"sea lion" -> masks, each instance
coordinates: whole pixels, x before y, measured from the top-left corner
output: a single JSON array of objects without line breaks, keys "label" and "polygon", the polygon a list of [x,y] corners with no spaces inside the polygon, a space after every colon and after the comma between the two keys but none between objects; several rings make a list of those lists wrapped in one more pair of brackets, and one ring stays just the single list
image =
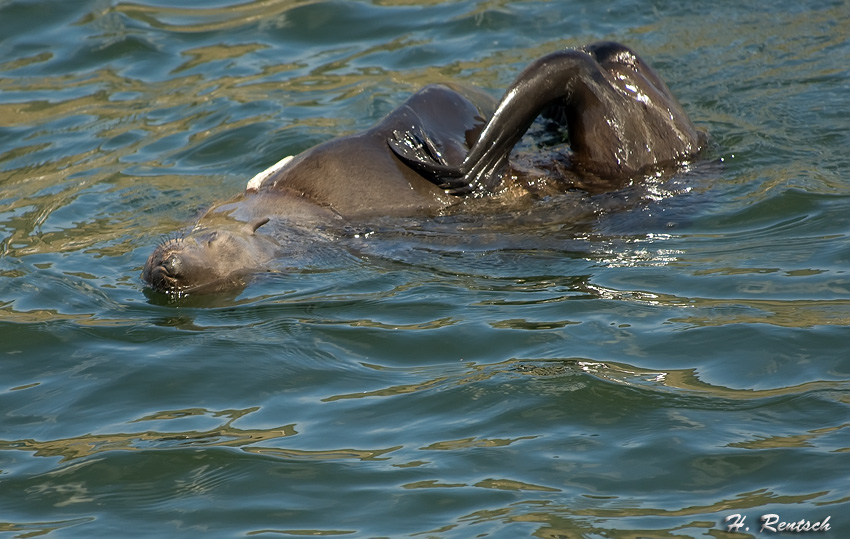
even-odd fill
[{"label": "sea lion", "polygon": [[325,231],[380,216],[434,216],[467,198],[497,197],[509,185],[522,185],[520,171],[510,169],[510,152],[540,114],[565,130],[571,153],[570,174],[605,180],[636,177],[651,169],[675,166],[697,154],[705,140],[655,71],[626,46],[608,42],[552,53],[533,62],[517,78],[498,103],[479,90],[451,85],[430,85],[417,92],[375,126],[363,132],[331,140],[283,160],[253,178],[243,194],[208,211],[189,234],[162,242],[147,260],[141,277],[151,288],[177,296],[221,289],[243,281],[246,275],[269,268],[274,261],[321,239]]}]

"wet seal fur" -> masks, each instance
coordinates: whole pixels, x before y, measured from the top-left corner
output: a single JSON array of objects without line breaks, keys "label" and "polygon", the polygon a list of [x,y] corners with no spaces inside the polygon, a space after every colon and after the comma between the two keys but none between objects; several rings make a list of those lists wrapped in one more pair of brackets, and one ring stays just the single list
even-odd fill
[{"label": "wet seal fur", "polygon": [[619,43],[603,42],[576,49],[561,50],[536,60],[522,71],[498,103],[478,90],[451,85],[431,85],[421,89],[371,129],[355,134],[334,139],[282,160],[250,180],[244,193],[209,210],[188,234],[163,241],[147,259],[141,278],[150,288],[177,296],[219,290],[244,282],[245,276],[267,269],[278,258],[289,256],[322,237],[322,230],[384,216],[434,216],[468,199],[503,197],[507,191],[529,191],[528,172],[513,166],[509,159],[513,149],[539,115],[566,134],[570,155],[566,165],[556,158],[542,168],[554,191],[581,186],[608,186],[644,176],[650,172],[674,168],[696,155],[705,144],[705,135],[695,127],[659,75],[633,51]]}]

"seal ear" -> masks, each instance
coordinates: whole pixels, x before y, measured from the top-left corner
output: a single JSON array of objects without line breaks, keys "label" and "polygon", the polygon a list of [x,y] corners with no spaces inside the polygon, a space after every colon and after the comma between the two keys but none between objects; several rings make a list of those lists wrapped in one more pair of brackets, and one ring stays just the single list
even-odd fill
[{"label": "seal ear", "polygon": [[253,235],[256,231],[258,229],[269,222],[271,220],[267,217],[261,218],[250,222],[246,224],[243,228],[246,232]]},{"label": "seal ear", "polygon": [[450,166],[434,141],[421,127],[417,126],[405,131],[394,130],[392,136],[388,137],[387,142],[392,152],[409,167],[434,184],[452,194],[467,194],[470,183],[464,178],[465,174],[461,167]]}]

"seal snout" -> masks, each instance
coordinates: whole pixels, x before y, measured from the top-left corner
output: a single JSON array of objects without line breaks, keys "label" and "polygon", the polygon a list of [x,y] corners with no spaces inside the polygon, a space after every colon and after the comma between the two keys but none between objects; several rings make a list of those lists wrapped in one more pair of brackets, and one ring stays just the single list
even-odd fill
[{"label": "seal snout", "polygon": [[182,260],[176,253],[171,253],[168,257],[164,259],[160,265],[155,269],[165,273],[164,277],[175,279],[181,276]]},{"label": "seal snout", "polygon": [[175,292],[180,288],[179,282],[184,272],[184,260],[180,253],[181,247],[179,242],[172,240],[161,245],[151,254],[146,263],[141,278],[154,289],[165,292]]}]

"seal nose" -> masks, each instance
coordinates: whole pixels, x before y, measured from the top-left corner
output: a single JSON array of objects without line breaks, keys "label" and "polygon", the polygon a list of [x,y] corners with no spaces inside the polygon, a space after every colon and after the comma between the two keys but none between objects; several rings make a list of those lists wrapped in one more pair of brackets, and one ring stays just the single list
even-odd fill
[{"label": "seal nose", "polygon": [[185,264],[181,255],[176,252],[169,252],[162,248],[158,248],[150,257],[146,264],[142,275],[142,279],[154,288],[161,291],[169,291],[174,289],[178,285],[178,281],[182,276],[185,269]]},{"label": "seal nose", "polygon": [[183,264],[181,258],[176,253],[172,253],[163,260],[160,266],[169,277],[175,278],[180,276]]}]

